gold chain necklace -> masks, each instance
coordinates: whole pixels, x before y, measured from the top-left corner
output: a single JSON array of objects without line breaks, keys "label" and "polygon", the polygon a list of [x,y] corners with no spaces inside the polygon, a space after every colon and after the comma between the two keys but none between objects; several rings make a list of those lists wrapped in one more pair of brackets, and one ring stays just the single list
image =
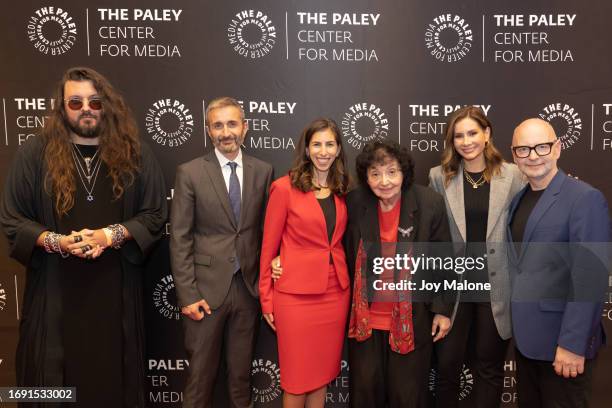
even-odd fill
[{"label": "gold chain necklace", "polygon": [[465,177],[467,181],[471,184],[474,189],[476,189],[486,183],[486,179],[484,177],[484,170],[479,179],[475,181],[467,171],[464,167],[463,172]]}]

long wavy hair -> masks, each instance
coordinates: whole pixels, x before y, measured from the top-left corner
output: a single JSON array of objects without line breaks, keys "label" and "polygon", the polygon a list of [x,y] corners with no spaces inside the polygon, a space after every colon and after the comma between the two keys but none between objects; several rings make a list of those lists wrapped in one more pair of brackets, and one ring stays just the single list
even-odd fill
[{"label": "long wavy hair", "polygon": [[294,162],[289,173],[292,186],[304,192],[308,192],[317,189],[313,182],[314,173],[312,161],[307,154],[307,149],[314,134],[320,131],[328,129],[333,133],[337,144],[340,149],[339,155],[334,161],[329,170],[327,179],[329,187],[332,193],[342,196],[348,192],[350,179],[346,167],[346,162],[344,149],[342,145],[342,140],[338,126],[332,119],[324,118],[320,118],[313,121],[303,130],[296,149]]},{"label": "long wavy hair", "polygon": [[99,140],[100,158],[107,165],[112,184],[114,198],[118,199],[123,195],[125,188],[132,184],[140,168],[140,143],[137,126],[133,115],[120,94],[116,91],[105,77],[91,68],[75,67],[67,70],[58,85],[54,96],[55,102],[41,134],[46,144],[44,159],[48,170],[44,181],[45,191],[54,198],[56,212],[59,216],[66,215],[75,204],[76,180],[76,168],[72,157],[70,132],[68,127],[64,101],[64,86],[67,81],[91,81],[102,101],[103,107],[100,123]]},{"label": "long wavy hair", "polygon": [[449,118],[446,125],[445,136],[445,146],[442,155],[442,169],[445,179],[445,185],[447,185],[453,177],[457,175],[462,159],[461,155],[457,151],[454,146],[455,125],[461,120],[465,118],[471,118],[478,124],[483,132],[488,128],[490,133],[489,141],[485,144],[484,153],[485,164],[484,177],[489,183],[494,175],[499,175],[501,171],[501,167],[504,160],[502,155],[493,144],[493,129],[490,121],[481,109],[473,106],[466,106],[454,112]]}]

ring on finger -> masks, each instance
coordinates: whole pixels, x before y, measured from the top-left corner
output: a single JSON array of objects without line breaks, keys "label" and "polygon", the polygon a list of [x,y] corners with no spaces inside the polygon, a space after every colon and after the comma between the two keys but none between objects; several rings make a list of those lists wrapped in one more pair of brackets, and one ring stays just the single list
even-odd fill
[{"label": "ring on finger", "polygon": [[83,239],[81,235],[75,235],[74,238],[74,243],[78,243],[82,241]]},{"label": "ring on finger", "polygon": [[91,249],[90,245],[86,245],[82,247],[81,246],[81,250],[83,254],[84,254],[90,250]]}]

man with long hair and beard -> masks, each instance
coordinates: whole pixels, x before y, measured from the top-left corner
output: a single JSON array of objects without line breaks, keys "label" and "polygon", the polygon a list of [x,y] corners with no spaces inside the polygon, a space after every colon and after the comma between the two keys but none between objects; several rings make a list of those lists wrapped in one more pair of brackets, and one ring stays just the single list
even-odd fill
[{"label": "man with long hair and beard", "polygon": [[101,74],[89,68],[68,69],[57,87],[54,106],[40,136],[30,138],[18,151],[8,174],[0,207],[0,219],[9,243],[10,255],[26,267],[27,278],[16,363],[18,386],[76,386],[77,407],[144,407],[144,380],[143,323],[141,284],[145,255],[160,236],[167,218],[164,180],[160,167],[146,144],[140,142],[135,121],[123,98]]}]

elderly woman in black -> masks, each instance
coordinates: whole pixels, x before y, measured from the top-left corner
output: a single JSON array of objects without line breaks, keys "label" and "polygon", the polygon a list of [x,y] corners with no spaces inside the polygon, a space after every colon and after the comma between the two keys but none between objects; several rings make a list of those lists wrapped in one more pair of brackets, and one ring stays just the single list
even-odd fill
[{"label": "elderly woman in black", "polygon": [[435,295],[427,300],[417,300],[415,291],[395,291],[392,295],[381,289],[381,282],[410,280],[410,270],[387,269],[375,271],[373,260],[378,257],[390,258],[410,251],[420,243],[451,241],[444,202],[441,196],[429,188],[413,183],[413,162],[407,149],[387,140],[368,143],[357,157],[357,173],[361,185],[347,196],[349,219],[345,236],[345,247],[353,288],[349,328],[350,401],[352,407],[426,407],[428,378],[433,343],[445,336],[450,326],[451,305],[444,302],[441,296]]}]

